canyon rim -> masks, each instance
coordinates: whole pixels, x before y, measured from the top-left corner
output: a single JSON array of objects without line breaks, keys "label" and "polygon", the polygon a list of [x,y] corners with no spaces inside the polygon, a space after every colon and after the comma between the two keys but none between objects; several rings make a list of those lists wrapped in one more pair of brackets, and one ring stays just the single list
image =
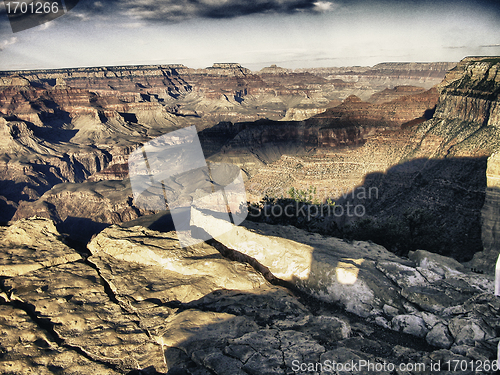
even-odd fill
[{"label": "canyon rim", "polygon": [[[500,301],[494,294],[494,268],[498,253],[498,170],[500,57],[468,57],[457,63],[382,63],[369,67],[287,69],[274,65],[255,72],[235,63],[217,63],[206,69],[194,69],[178,64],[0,72],[0,124],[1,128],[0,195],[1,219],[0,372],[6,374],[327,374],[335,363],[360,373],[414,374],[455,372],[457,363],[464,374],[496,371]],[[136,205],[129,177],[128,156],[153,139],[194,125],[209,169],[216,174],[218,165],[231,164],[242,170],[249,212],[247,219],[236,227],[201,204],[190,208],[190,227],[206,240],[196,245],[181,248],[170,212]],[[180,197],[201,179],[188,173],[174,177]],[[215,174],[204,178],[217,183]]]}]

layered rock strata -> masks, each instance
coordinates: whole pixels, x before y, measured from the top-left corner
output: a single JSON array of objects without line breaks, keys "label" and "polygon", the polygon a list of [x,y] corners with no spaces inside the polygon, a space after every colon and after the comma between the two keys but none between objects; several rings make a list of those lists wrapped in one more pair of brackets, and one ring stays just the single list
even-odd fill
[{"label": "layered rock strata", "polygon": [[[215,64],[207,69],[191,69],[181,65],[134,66],[7,72],[0,73],[0,132],[3,136],[0,142],[0,203],[1,207],[0,222],[11,220],[21,202],[37,200],[57,183],[80,183],[87,180],[123,179],[127,172],[121,166],[127,163],[127,155],[140,144],[167,132],[193,124],[200,129],[210,127],[222,121],[252,121],[262,118],[302,120],[336,105],[351,93],[365,96],[363,87],[355,87],[340,80],[328,80],[310,73],[286,71],[277,67],[253,73],[238,64]],[[24,211],[24,205],[18,216]]]},{"label": "layered rock strata", "polygon": [[[482,250],[481,233],[481,211],[485,200],[487,157],[498,150],[500,139],[498,129],[498,61],[491,58],[467,58],[448,74],[439,88],[440,96],[431,120],[411,123],[403,129],[365,135],[366,142],[355,149],[319,150],[306,156],[298,155],[286,156],[258,171],[247,184],[250,193],[256,198],[265,194],[286,197],[290,187],[307,190],[311,185],[317,187],[319,201],[329,198],[341,205],[363,205],[364,218],[374,219],[369,229],[373,232],[389,230],[421,211],[431,218],[439,235],[430,228],[425,229],[426,233],[408,232],[407,242],[413,239],[422,247],[457,257],[461,260],[470,260],[474,253]],[[359,218],[342,215],[334,219],[336,225],[344,226]],[[357,197],[360,190],[368,192],[373,188],[379,193],[370,197],[365,196]],[[415,220],[428,220],[421,216]]]},{"label": "layered rock strata", "polygon": [[481,237],[483,246],[483,251],[476,253],[473,259],[469,264],[470,268],[485,270],[491,274],[495,274],[495,267],[500,251],[499,236],[500,230],[499,216],[500,210],[500,172],[498,168],[500,160],[498,153],[494,153],[487,159],[487,167],[486,171],[487,185],[484,203],[481,213],[482,227]]},{"label": "layered rock strata", "polygon": [[[355,97],[350,97],[342,105],[304,122],[269,121],[263,120],[252,123],[233,123],[223,122],[201,132],[200,137],[206,157],[218,152],[210,160],[228,162],[239,165],[250,176],[262,170],[266,165],[279,159],[282,154],[303,154],[312,148],[326,148],[362,144],[368,135],[401,125],[411,118],[422,116],[437,100],[437,94],[432,90],[427,92],[400,98],[394,101],[378,105],[363,102]],[[31,202],[22,201],[17,202],[14,220],[37,215],[53,219],[59,222],[88,220],[88,227],[101,228],[100,223],[111,224],[134,219],[145,213],[133,205],[131,190],[126,179],[124,183],[117,181],[104,182],[100,180],[114,180],[126,178],[128,174],[128,165],[120,163],[124,158],[115,150],[109,149],[104,160],[95,157],[96,163],[82,161],[77,166],[84,171],[75,177],[75,168],[60,167],[61,175],[53,179],[62,183],[47,191],[41,187],[30,195]],[[103,129],[107,137],[101,137],[89,123],[82,123],[78,132],[72,141],[78,137],[81,143],[90,143],[93,136],[99,147],[104,147],[104,141],[114,142],[113,134],[125,134],[130,125],[108,126]],[[78,226],[68,222],[59,228],[65,232],[80,236],[81,232],[72,230]],[[55,149],[51,163],[58,167],[61,163]],[[134,147],[121,145],[123,152],[128,153]],[[34,135],[26,128],[26,136],[29,140]],[[6,197],[13,200],[16,196],[12,193]],[[77,163],[72,156],[67,162]],[[86,236],[90,236],[92,230],[88,229]],[[96,148],[93,153],[100,153],[100,149]],[[141,138],[137,135],[137,143]]]},{"label": "layered rock strata", "polygon": [[[418,86],[428,89],[440,83],[443,78],[448,71],[454,68],[458,64],[450,62],[444,62],[440,63],[381,63],[371,67],[360,67],[320,68],[298,69],[297,72],[309,72],[332,81],[339,80],[350,84],[357,88],[365,87],[370,89],[372,94],[387,88],[392,89],[398,86]],[[363,96],[362,99],[367,100],[369,96]]]}]

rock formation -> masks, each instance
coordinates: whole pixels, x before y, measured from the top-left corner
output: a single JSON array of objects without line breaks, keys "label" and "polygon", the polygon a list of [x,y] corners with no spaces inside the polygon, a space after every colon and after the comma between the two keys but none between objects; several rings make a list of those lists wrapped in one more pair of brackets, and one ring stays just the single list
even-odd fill
[{"label": "rock formation", "polygon": [[[366,240],[384,232],[379,238],[395,237],[384,245],[405,254],[397,238],[405,238],[406,247],[411,240],[417,246],[453,256],[463,261],[471,259],[474,253],[482,250],[481,233],[481,213],[485,198],[487,157],[497,150],[499,145],[498,120],[498,61],[490,58],[467,58],[448,74],[439,88],[440,96],[431,119],[427,121],[423,118],[406,124],[401,129],[375,133],[361,133],[354,125],[350,134],[346,128],[340,127],[341,142],[349,136],[362,140],[357,149],[324,149],[305,155],[287,155],[257,171],[247,184],[250,194],[258,199],[265,194],[286,197],[290,187],[306,190],[312,185],[316,187],[321,200],[330,198],[340,205],[363,205],[367,219],[357,233]],[[341,111],[342,105],[312,118],[307,122],[333,114],[322,123],[334,127],[338,118],[353,116],[356,123],[361,120],[359,116],[369,105],[351,97],[347,105],[360,107],[360,111]],[[360,188],[366,191],[376,187],[378,194],[374,199],[356,198],[356,191]],[[343,216],[335,219],[335,224],[345,227],[358,218]],[[418,94],[397,99],[393,102],[407,102],[406,98],[423,97]],[[410,228],[416,221],[422,224],[422,231]],[[433,224],[424,229],[426,221]],[[329,225],[320,223],[326,230]],[[387,103],[378,105],[383,108]]]},{"label": "rock formation", "polygon": [[[248,223],[248,227],[235,228],[236,234],[181,250],[174,232],[155,232],[139,226],[124,228],[113,226],[104,230],[88,244],[89,251],[78,252],[66,246],[49,219],[21,219],[3,231],[1,251],[7,256],[0,267],[2,273],[0,319],[2,359],[0,367],[2,373],[23,373],[28,369],[34,373],[127,374],[139,373],[154,374],[278,374],[309,373],[303,366],[332,363],[391,364],[398,368],[404,364],[423,363],[429,372],[431,362],[454,360],[491,362],[495,354],[498,301],[491,293],[492,281],[488,276],[468,273],[454,260],[419,251],[406,261],[371,243],[359,242],[352,244],[290,228]],[[257,268],[266,269],[267,279],[281,277],[292,290],[270,282],[243,260],[254,257],[250,262]],[[347,309],[366,318],[344,313],[335,305],[314,302],[308,295],[344,304]],[[277,262],[273,259],[283,252],[285,244],[287,261]],[[347,296],[361,291],[362,303]],[[34,268],[33,261],[40,256],[45,261]],[[26,249],[24,253],[14,251],[20,242]],[[412,369],[403,373],[418,374],[422,369]],[[256,245],[252,248],[245,245],[249,240]]]},{"label": "rock formation", "polygon": [[493,274],[495,271],[495,267],[499,253],[500,244],[498,242],[498,233],[500,233],[499,220],[499,210],[500,206],[499,187],[500,172],[498,168],[499,162],[499,153],[493,153],[488,159],[486,172],[487,184],[484,203],[481,213],[482,227],[481,235],[483,251],[476,253],[469,265],[473,268],[480,269]]},{"label": "rock formation", "polygon": [[[243,116],[242,103],[251,103],[258,96],[280,98],[266,113],[277,113],[278,109],[313,110],[316,98],[328,99],[325,89],[329,77],[271,68],[255,74],[236,64],[217,64],[204,70],[191,70],[183,66],[91,69],[55,72],[33,72],[2,79],[0,129],[2,146],[0,207],[17,220],[0,229],[0,349],[2,373],[71,374],[260,374],[329,373],[323,366],[339,363],[394,365],[380,373],[397,374],[439,373],[430,367],[439,363],[442,373],[453,373],[445,364],[455,360],[470,366],[462,373],[476,373],[469,364],[491,364],[497,355],[500,301],[495,295],[489,260],[497,257],[497,188],[498,59],[470,57],[449,73],[436,91],[393,86],[369,99],[352,96],[343,97],[343,103],[303,121],[224,121],[198,132],[209,161],[229,161],[246,169],[248,197],[257,200],[272,193],[264,208],[273,208],[281,191],[299,209],[310,213],[323,189],[330,200],[320,209],[333,210],[348,204],[364,206],[363,221],[351,220],[344,214],[330,222],[327,217],[276,222],[281,225],[246,221],[239,228],[194,208],[191,215],[192,235],[214,233],[224,227],[227,233],[195,246],[181,248],[168,213],[145,216],[133,203],[127,178],[127,155],[142,143],[163,132],[204,118],[203,105]],[[414,82],[421,65],[385,65],[340,71],[338,74],[370,77],[375,71]],[[368,241],[335,238],[331,234],[352,225],[377,242],[382,237],[408,240],[417,248],[404,252]],[[85,74],[92,76],[96,90],[83,87]],[[315,187],[307,198],[288,188],[305,189]],[[418,73],[434,80],[429,64]],[[482,249],[469,264],[457,262],[472,258],[472,253]],[[285,77],[278,88],[276,74]],[[155,86],[165,92],[154,97]],[[103,88],[107,79],[116,86]],[[311,85],[298,85],[311,77]]]},{"label": "rock formation", "polygon": [[375,104],[380,104],[392,101],[404,96],[412,95],[426,91],[423,87],[413,86],[397,86],[393,88],[388,88],[376,93],[369,98],[368,102]]},{"label": "rock formation", "polygon": [[450,70],[455,67],[456,63],[442,62],[444,63],[381,63],[371,67],[359,67],[321,68],[299,69],[295,72],[308,72],[334,82],[337,80],[350,84],[352,93],[352,88],[359,89],[364,88],[360,94],[355,94],[364,100],[368,100],[370,95],[387,88],[392,89],[398,86],[416,86],[429,89],[441,82],[445,74]]},{"label": "rock formation", "polygon": [[[115,179],[123,179],[127,175],[126,165],[129,152],[152,138],[178,128],[194,124],[200,129],[209,128],[218,123],[250,122],[261,118],[302,120],[337,105],[352,92],[365,97],[364,88],[356,88],[340,80],[329,80],[306,72],[286,72],[276,67],[254,73],[238,64],[215,64],[207,69],[191,69],[181,65],[110,67],[8,72],[0,72],[0,152],[3,156],[0,160],[0,221],[7,222],[19,210],[15,218],[28,217],[37,213],[49,218],[39,210],[41,206],[51,207],[50,189],[56,184]],[[108,212],[101,219],[113,223],[112,217],[133,217],[121,213],[119,208],[116,213]],[[272,152],[264,158],[266,162],[277,159],[285,150]],[[209,155],[221,149],[205,143]],[[250,155],[249,161],[261,167],[261,162]],[[130,207],[126,200],[119,203],[121,207]],[[49,216],[56,220],[65,214]],[[81,196],[92,196],[92,192],[85,192]],[[34,208],[29,203],[40,200]],[[86,190],[88,185],[81,185],[82,190]],[[62,213],[65,208],[55,208]]]}]

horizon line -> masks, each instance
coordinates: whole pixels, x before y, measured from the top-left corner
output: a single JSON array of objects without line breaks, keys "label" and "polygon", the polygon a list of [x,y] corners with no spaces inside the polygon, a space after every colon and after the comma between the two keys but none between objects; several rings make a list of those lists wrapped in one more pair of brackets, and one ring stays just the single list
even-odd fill
[{"label": "horizon line", "polygon": [[277,68],[286,69],[292,72],[296,70],[305,69],[340,68],[347,68],[351,67],[362,68],[372,68],[381,64],[408,64],[412,63],[419,64],[455,63],[457,63],[468,58],[500,58],[500,56],[467,56],[457,61],[382,61],[370,66],[371,65],[337,65],[299,68],[286,68],[274,63],[264,67],[259,70],[254,70],[247,68],[240,63],[232,62],[214,62],[212,66],[201,68],[192,68],[181,63],[176,63],[136,64],[114,65],[88,66],[78,66],[70,67],[48,68],[24,69],[16,69],[0,70],[0,73],[33,72],[71,70],[102,69],[122,69],[147,67],[164,68],[180,68],[196,70],[201,70],[214,68],[214,65],[221,64],[237,65],[242,68],[250,70],[252,72],[257,72],[265,68]]}]

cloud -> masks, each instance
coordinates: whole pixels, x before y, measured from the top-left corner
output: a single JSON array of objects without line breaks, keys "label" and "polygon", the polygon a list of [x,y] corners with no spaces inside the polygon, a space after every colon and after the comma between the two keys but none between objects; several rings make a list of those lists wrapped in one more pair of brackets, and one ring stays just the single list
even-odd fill
[{"label": "cloud", "polygon": [[143,19],[159,21],[166,20],[170,20],[174,21],[192,18],[213,18],[217,19],[230,18],[260,13],[293,13],[297,11],[308,10],[314,8],[314,4],[313,0],[254,0],[250,1],[246,0],[201,0],[197,1],[191,0],[174,1],[168,0],[161,1],[153,0],[144,0],[140,2],[130,0],[125,3],[128,8],[129,13]]},{"label": "cloud", "polygon": [[[488,13],[498,15],[500,8],[500,1],[496,0],[340,0],[79,0],[65,0],[66,6],[70,11],[58,22],[91,21],[100,20],[104,21],[121,20],[121,24],[131,23],[138,26],[141,22],[175,23],[190,19],[202,18],[213,19],[226,19],[255,14],[284,14],[303,13],[320,14],[345,9],[368,6],[381,5],[392,7],[406,8],[409,12],[417,8],[424,8],[428,6],[446,5],[445,9],[453,9],[459,6],[467,6],[474,9],[482,8],[488,11]],[[2,22],[8,23],[4,7],[0,6],[0,27]]]},{"label": "cloud", "polygon": [[338,8],[338,5],[332,2],[326,1],[318,1],[314,3],[314,6],[313,10],[319,12],[329,12],[334,10]]},{"label": "cloud", "polygon": [[80,12],[97,16],[104,16],[127,15],[133,18],[141,20],[169,23],[195,18],[207,18],[218,19],[231,18],[253,14],[272,13],[291,13],[309,11],[328,10],[332,3],[328,1],[306,0],[138,0],[112,0],[108,1],[98,1],[80,2],[73,12]]},{"label": "cloud", "polygon": [[410,9],[430,6],[443,5],[448,9],[466,5],[473,8],[482,8],[490,12],[494,12],[500,10],[500,2],[496,0],[367,0],[117,0],[95,1],[80,1],[71,12],[81,12],[90,17],[94,16],[115,17],[127,16],[137,20],[170,23],[196,18],[207,18],[216,19],[233,18],[247,15],[268,13],[275,14],[289,14],[299,12],[322,13],[336,10],[340,7],[344,8],[364,6],[383,5],[402,7]]},{"label": "cloud", "polygon": [[0,41],[0,51],[4,50],[6,48],[11,45],[16,43],[18,39],[16,38],[18,37],[12,37],[6,40]]}]

